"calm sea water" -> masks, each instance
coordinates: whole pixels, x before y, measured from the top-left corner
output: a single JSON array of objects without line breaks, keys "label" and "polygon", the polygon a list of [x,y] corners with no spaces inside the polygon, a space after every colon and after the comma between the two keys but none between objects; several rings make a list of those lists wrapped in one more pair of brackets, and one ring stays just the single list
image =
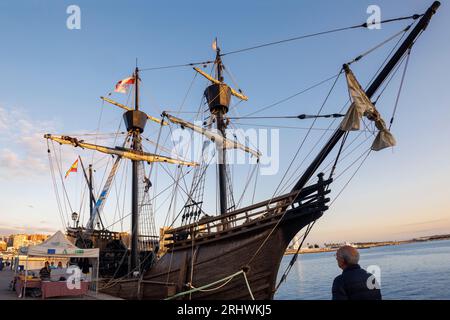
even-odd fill
[{"label": "calm sea water", "polygon": [[[406,299],[410,300],[419,299],[450,299],[450,240],[446,240],[373,248],[360,250],[360,265],[365,268],[371,265],[379,265],[381,272],[381,290],[384,299]],[[276,300],[326,300],[331,299],[331,286],[335,277],[341,273],[336,263],[334,252],[299,255],[298,259],[288,276],[287,280],[280,288],[275,296]],[[282,261],[279,276],[284,271],[293,256],[285,256]]]}]

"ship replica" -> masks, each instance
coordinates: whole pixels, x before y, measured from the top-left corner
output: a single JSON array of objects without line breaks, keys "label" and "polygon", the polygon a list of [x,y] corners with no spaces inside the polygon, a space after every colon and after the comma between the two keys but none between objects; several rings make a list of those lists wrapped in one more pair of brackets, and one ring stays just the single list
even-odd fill
[{"label": "ship replica", "polygon": [[[242,91],[233,89],[225,82],[223,56],[216,40],[214,47],[216,53],[215,60],[203,63],[214,65],[211,75],[196,67],[194,71],[211,82],[204,92],[207,109],[201,126],[163,112],[161,119],[145,114],[140,105],[140,70],[137,66],[132,76],[123,82],[133,85],[134,108],[105,97],[101,99],[125,110],[123,117],[126,126],[125,139],[120,147],[104,147],[72,136],[45,134],[49,146],[54,143],[71,146],[111,155],[114,163],[99,195],[95,195],[91,165],[87,168],[81,163],[89,192],[90,216],[86,225],[69,227],[66,234],[82,247],[99,247],[101,251],[100,273],[104,277],[100,291],[126,299],[272,299],[280,283],[284,280],[295,259],[293,259],[277,285],[280,263],[289,244],[300,231],[304,231],[304,239],[316,221],[328,210],[333,176],[350,133],[360,129],[361,122],[369,121],[373,125],[375,138],[368,153],[394,146],[396,142],[385,122],[372,101],[375,95],[398,69],[401,63],[408,60],[412,48],[441,3],[436,2],[423,14],[386,21],[413,19],[412,23],[401,32],[402,37],[391,52],[365,91],[349,67],[380,46],[366,52],[343,66],[338,76],[345,75],[350,99],[346,113],[299,115],[297,119],[342,118],[334,132],[312,161],[299,175],[292,188],[283,194],[274,196],[264,201],[241,206],[234,200],[227,156],[231,148],[259,159],[262,153],[226,134],[233,118],[228,116],[231,99],[248,100]],[[155,122],[161,131],[176,125],[204,137],[204,146],[214,144],[217,159],[218,213],[213,214],[205,212],[203,201],[205,190],[205,173],[208,166],[207,157],[202,153],[199,161],[190,161],[180,157],[171,157],[145,151],[143,147],[143,134],[147,121]],[[154,220],[155,211],[150,194],[152,169],[158,163],[173,165],[178,170],[189,168],[193,174],[191,188],[186,194],[187,198],[177,217],[181,222],[179,226],[167,225],[157,233]],[[102,222],[102,212],[120,163],[131,159],[131,237],[126,245],[123,233],[109,230]],[[317,169],[333,154],[332,169],[327,176]],[[154,151],[161,150],[159,137]],[[151,171],[146,175],[144,165],[148,165]],[[364,24],[357,27],[368,27]]]}]

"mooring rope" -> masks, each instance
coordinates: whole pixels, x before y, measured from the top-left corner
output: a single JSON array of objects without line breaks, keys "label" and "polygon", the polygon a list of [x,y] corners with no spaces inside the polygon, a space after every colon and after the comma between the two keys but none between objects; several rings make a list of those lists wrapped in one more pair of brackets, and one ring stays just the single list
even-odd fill
[{"label": "mooring rope", "polygon": [[[231,275],[221,279],[197,288],[191,285],[190,283],[189,285],[192,289],[185,291],[179,293],[171,296],[163,300],[170,300],[178,298],[189,294],[189,295],[196,292],[210,292],[218,290],[222,288],[229,283],[233,279],[237,276],[241,274],[243,274],[244,279],[248,290],[252,300],[255,300],[254,296],[248,281],[246,274],[244,270],[241,270]],[[217,284],[221,284],[220,285],[214,288],[210,289],[207,289]]]}]

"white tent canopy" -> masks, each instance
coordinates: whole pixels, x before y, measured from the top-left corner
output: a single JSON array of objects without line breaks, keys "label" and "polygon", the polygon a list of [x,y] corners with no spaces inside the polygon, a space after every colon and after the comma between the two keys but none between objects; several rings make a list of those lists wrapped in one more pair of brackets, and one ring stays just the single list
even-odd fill
[{"label": "white tent canopy", "polygon": [[66,257],[89,258],[99,258],[99,248],[89,249],[82,249],[77,247],[70,242],[64,235],[61,231],[57,231],[56,233],[49,238],[44,242],[38,245],[34,246],[29,246],[28,251],[28,256],[35,256],[58,257]]}]

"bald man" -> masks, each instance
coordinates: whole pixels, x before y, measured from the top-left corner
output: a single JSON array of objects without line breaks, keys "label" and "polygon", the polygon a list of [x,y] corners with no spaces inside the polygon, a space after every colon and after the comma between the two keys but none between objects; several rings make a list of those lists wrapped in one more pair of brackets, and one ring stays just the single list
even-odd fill
[{"label": "bald man", "polygon": [[337,276],[334,280],[332,290],[332,296],[333,300],[381,300],[381,294],[378,283],[373,286],[375,280],[373,275],[367,272],[359,266],[359,253],[357,249],[351,246],[346,245],[338,249],[336,256],[338,266],[343,270],[341,275]]}]

